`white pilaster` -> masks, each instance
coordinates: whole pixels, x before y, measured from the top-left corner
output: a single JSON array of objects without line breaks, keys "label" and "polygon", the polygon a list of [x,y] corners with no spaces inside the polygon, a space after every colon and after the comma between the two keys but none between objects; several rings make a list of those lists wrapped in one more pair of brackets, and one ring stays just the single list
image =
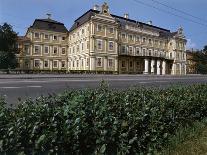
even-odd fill
[{"label": "white pilaster", "polygon": [[104,57],[104,71],[107,71],[108,66],[107,61],[108,63],[107,58],[108,57]]},{"label": "white pilaster", "polygon": [[160,65],[160,60],[157,60],[157,75],[160,75],[161,74]]},{"label": "white pilaster", "polygon": [[144,59],[145,65],[145,67],[144,74],[148,74],[149,72],[149,60],[148,59]]},{"label": "white pilaster", "polygon": [[95,57],[90,57],[90,70],[93,71],[95,70]]},{"label": "white pilaster", "polygon": [[118,58],[115,58],[115,71],[118,71]]},{"label": "white pilaster", "polygon": [[162,75],[165,75],[166,73],[166,61],[162,61]]},{"label": "white pilaster", "polygon": [[155,70],[155,67],[154,69],[155,65],[155,60],[151,60],[151,74],[154,74]]}]

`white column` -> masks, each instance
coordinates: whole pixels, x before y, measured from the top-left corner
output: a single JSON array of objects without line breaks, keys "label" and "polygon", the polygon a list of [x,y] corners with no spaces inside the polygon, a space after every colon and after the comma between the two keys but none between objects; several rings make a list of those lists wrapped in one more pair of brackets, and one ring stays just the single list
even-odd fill
[{"label": "white column", "polygon": [[145,67],[144,74],[148,74],[149,72],[149,60],[148,59],[144,59],[145,63]]},{"label": "white column", "polygon": [[157,75],[160,75],[161,74],[160,70],[161,72],[160,67],[160,60],[157,60]]},{"label": "white column", "polygon": [[104,57],[104,71],[107,71],[108,67],[107,61],[108,63],[107,58],[108,57]]},{"label": "white column", "polygon": [[118,58],[115,58],[115,71],[118,71]]},{"label": "white column", "polygon": [[155,65],[155,60],[151,60],[151,74],[154,74],[155,70],[155,67],[154,69]]},{"label": "white column", "polygon": [[90,69],[91,71],[95,71],[95,64],[96,66],[95,61],[95,57],[90,57]]},{"label": "white column", "polygon": [[166,61],[164,61],[166,60],[162,61],[162,75],[165,75],[166,73]]}]

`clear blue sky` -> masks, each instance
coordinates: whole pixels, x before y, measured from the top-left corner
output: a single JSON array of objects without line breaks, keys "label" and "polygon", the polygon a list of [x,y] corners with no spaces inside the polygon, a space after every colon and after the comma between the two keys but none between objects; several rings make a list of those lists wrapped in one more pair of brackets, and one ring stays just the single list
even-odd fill
[{"label": "clear blue sky", "polygon": [[53,19],[64,23],[68,29],[70,28],[73,23],[73,21],[85,12],[93,7],[94,3],[100,5],[104,2],[107,2],[109,4],[111,13],[122,16],[125,13],[129,13],[130,18],[144,22],[151,20],[153,21],[153,25],[159,26],[168,29],[172,31],[176,31],[179,26],[183,26],[188,42],[188,48],[192,48],[201,49],[205,45],[207,45],[207,0],[157,0],[160,2],[191,14],[204,20],[202,20],[190,17],[165,7],[161,5],[156,4],[151,0],[138,0],[158,8],[163,9],[170,12],[190,19],[203,24],[204,26],[197,24],[157,10],[151,7],[135,2],[135,0],[0,0],[0,24],[7,22],[12,25],[15,31],[19,33],[19,35],[24,35],[27,28],[33,23],[34,19],[39,18],[46,18],[46,13],[51,13]]}]

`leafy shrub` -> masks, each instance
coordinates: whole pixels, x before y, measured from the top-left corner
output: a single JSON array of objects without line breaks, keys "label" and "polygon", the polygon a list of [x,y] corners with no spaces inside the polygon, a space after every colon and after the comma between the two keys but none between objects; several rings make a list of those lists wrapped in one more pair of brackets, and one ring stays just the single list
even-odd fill
[{"label": "leafy shrub", "polygon": [[35,153],[82,154],[144,154],[158,152],[167,146],[170,137],[174,135],[179,128],[189,126],[195,121],[200,121],[207,117],[207,85],[197,85],[185,87],[171,87],[166,89],[150,88],[131,88],[127,90],[110,90],[106,85],[102,85],[99,89],[89,90],[67,91],[60,95],[52,95],[48,97],[41,97],[33,101],[29,100],[21,104],[15,109],[5,108],[3,99],[0,103],[0,151],[9,153],[14,152],[23,152],[27,154]]}]

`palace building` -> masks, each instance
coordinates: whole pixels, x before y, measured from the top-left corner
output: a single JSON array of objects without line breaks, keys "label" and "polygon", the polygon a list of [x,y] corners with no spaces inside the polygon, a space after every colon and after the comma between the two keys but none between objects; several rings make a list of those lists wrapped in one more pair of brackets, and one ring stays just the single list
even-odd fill
[{"label": "palace building", "polygon": [[100,7],[96,5],[93,9],[91,9],[75,20],[75,22],[69,30],[66,29],[63,23],[58,22],[51,19],[36,19],[31,27],[27,31],[25,38],[27,38],[23,49],[19,57],[19,61],[21,69],[40,70],[48,70],[52,71],[59,70],[65,70],[69,72],[76,71],[121,73],[134,74],[148,74],[163,75],[167,74],[178,75],[182,75],[186,74],[186,40],[181,27],[175,32],[162,28],[153,25],[152,22],[145,23],[130,19],[127,13],[123,17],[111,14],[107,3],[105,3]]}]

